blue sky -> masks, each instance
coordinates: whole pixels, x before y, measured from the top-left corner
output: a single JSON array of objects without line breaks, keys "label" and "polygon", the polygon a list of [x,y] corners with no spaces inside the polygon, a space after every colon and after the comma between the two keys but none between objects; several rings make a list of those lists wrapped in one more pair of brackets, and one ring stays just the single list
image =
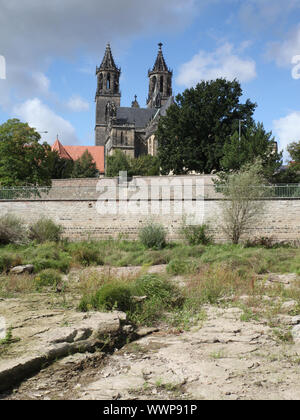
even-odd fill
[{"label": "blue sky", "polygon": [[42,138],[52,144],[58,134],[63,144],[94,145],[95,108],[94,99],[96,87],[95,67],[101,63],[106,45],[110,41],[115,61],[122,69],[121,85],[122,97],[121,106],[130,106],[135,93],[141,106],[145,106],[148,87],[147,71],[154,63],[158,49],[157,42],[164,42],[163,51],[167,63],[174,71],[173,89],[175,95],[203,80],[209,80],[217,77],[236,78],[240,80],[244,93],[243,99],[249,98],[258,103],[255,119],[264,123],[266,129],[271,130],[283,150],[289,142],[300,140],[300,0],[151,0],[109,0],[70,0],[45,2],[41,0],[0,0],[0,56],[5,58],[6,68],[4,73],[4,59],[0,60],[0,124],[13,116],[28,122],[39,131],[49,131]]}]

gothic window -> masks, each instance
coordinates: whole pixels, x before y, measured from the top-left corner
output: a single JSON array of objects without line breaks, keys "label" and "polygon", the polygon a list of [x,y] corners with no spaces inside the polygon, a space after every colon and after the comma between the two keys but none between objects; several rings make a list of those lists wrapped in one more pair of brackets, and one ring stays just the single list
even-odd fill
[{"label": "gothic window", "polygon": [[161,76],[160,79],[160,90],[161,94],[163,91],[163,85],[164,79],[163,81],[163,76]]},{"label": "gothic window", "polygon": [[152,84],[151,93],[153,93],[155,89],[156,83],[156,77],[155,75],[152,79]]},{"label": "gothic window", "polygon": [[168,80],[167,95],[170,96],[171,96],[171,77],[169,77]]},{"label": "gothic window", "polygon": [[107,77],[107,87],[106,85],[107,90],[110,90],[111,83],[110,78],[110,74],[108,74]]},{"label": "gothic window", "polygon": [[121,132],[121,144],[122,146],[124,142],[123,133],[124,132]]},{"label": "gothic window", "polygon": [[103,75],[101,72],[99,80],[99,89],[102,90],[103,88]]}]

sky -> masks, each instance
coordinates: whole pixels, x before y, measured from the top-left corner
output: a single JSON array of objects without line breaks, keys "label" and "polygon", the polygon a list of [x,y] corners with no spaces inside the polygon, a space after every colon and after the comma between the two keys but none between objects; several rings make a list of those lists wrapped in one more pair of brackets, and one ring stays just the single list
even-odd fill
[{"label": "sky", "polygon": [[53,0],[49,2],[38,0],[0,0],[0,124],[11,118],[18,118],[42,132],[42,140],[53,144],[57,135],[64,145],[94,145],[96,75],[95,70],[101,63],[107,42],[110,42],[115,62],[123,69],[120,82],[122,94],[121,106],[130,106],[136,94],[140,105],[145,108],[148,91],[148,69],[154,65],[158,49],[157,43],[162,42],[164,55],[168,66],[173,70],[173,94],[178,94],[204,80],[209,80],[222,77],[232,80],[236,78],[241,82],[244,102],[248,97],[258,105],[255,114],[256,121],[262,122],[267,130],[272,132],[279,144],[279,149],[285,150],[288,143],[300,140],[300,0],[109,0]]}]

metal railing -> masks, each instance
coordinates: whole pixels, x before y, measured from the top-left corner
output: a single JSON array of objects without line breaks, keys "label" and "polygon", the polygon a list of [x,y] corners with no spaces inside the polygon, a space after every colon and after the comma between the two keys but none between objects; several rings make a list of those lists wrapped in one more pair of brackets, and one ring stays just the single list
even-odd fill
[{"label": "metal railing", "polygon": [[[117,184],[114,186],[104,186],[103,191],[97,190],[95,186],[66,186],[44,187],[29,187],[7,188],[0,188],[0,201],[8,201],[13,200],[26,201],[43,200],[47,201],[58,200],[94,200],[101,199],[102,193],[105,192],[105,199],[109,198],[111,191],[111,200],[116,197],[115,193],[118,186]],[[283,184],[281,185],[273,185],[253,187],[263,190],[263,194],[257,194],[258,197],[266,199],[285,199],[300,198],[300,184]],[[221,199],[226,197],[226,191],[224,186],[215,186],[211,184],[209,185],[204,185],[204,199]],[[137,193],[143,198],[151,198],[151,185],[145,185],[145,187],[135,186],[134,184],[128,183],[130,195]],[[162,199],[162,192],[164,188],[170,187],[170,198],[179,196],[174,193],[183,188],[183,184],[173,185],[160,185],[161,192],[160,197]],[[195,193],[194,199],[201,197]]]}]

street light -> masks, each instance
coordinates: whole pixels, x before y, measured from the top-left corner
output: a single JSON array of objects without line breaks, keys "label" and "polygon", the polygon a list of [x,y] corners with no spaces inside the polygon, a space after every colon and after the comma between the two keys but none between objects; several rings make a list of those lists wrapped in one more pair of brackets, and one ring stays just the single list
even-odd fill
[{"label": "street light", "polygon": [[244,120],[240,120],[239,118],[239,142],[241,142],[241,123],[246,121]]}]

